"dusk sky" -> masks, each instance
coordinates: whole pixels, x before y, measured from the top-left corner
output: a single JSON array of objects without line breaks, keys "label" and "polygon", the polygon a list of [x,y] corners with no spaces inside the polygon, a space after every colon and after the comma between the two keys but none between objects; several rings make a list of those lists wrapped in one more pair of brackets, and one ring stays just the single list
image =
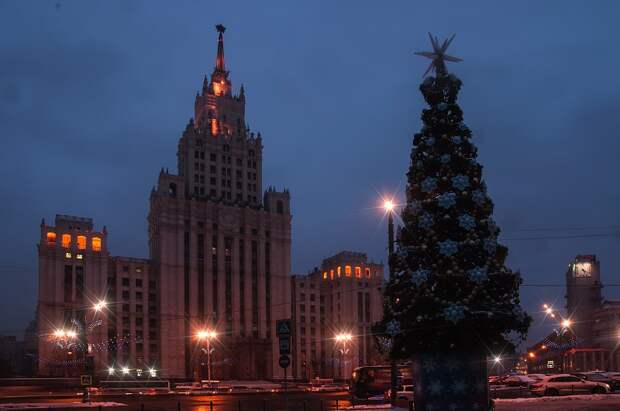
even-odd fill
[{"label": "dusk sky", "polygon": [[3,223],[0,238],[0,334],[18,334],[35,314],[37,287],[37,248],[41,218],[52,224],[56,213],[92,217],[97,228],[107,225],[111,254],[146,258],[148,197],[162,166],[176,172],[177,141],[193,111],[194,96],[214,66],[218,22],[226,25],[225,54],[235,91],[243,82],[247,96],[246,116],[252,129],[262,133],[264,146],[263,183],[291,190],[293,221],[293,273],[304,273],[341,249],[363,251],[376,261],[386,261],[386,228],[379,205],[381,196],[396,193],[402,203],[412,139],[421,126],[420,114],[425,104],[418,88],[429,62],[412,52],[429,49],[428,30],[442,38],[457,33],[449,52],[465,60],[447,67],[464,82],[459,101],[473,134],[504,243],[510,251],[508,266],[521,271],[526,285],[521,290],[523,305],[535,318],[530,340],[550,331],[552,323],[541,325],[540,305],[547,301],[564,308],[564,275],[569,262],[576,254],[595,254],[600,258],[605,298],[620,298],[620,55],[618,51],[620,3],[613,1],[424,2],[420,1],[175,1],[0,1],[0,214]]}]

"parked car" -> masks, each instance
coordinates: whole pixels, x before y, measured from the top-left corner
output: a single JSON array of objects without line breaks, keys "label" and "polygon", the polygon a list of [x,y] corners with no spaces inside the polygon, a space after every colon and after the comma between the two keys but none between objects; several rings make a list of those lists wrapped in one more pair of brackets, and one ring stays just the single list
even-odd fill
[{"label": "parked car", "polygon": [[528,376],[524,375],[512,375],[504,379],[503,384],[513,387],[528,387],[528,386],[536,381]]},{"label": "parked car", "polygon": [[530,390],[533,395],[555,396],[565,394],[584,394],[588,393],[599,394],[610,393],[611,387],[605,383],[585,380],[570,374],[557,374],[546,376],[543,380],[534,383],[530,385]]},{"label": "parked car", "polygon": [[528,377],[534,380],[535,382],[543,380],[547,375],[545,374],[527,374],[527,378]]},{"label": "parked car", "polygon": [[609,385],[612,391],[617,388],[620,381],[616,380],[609,376],[605,373],[601,372],[586,372],[582,373],[572,373],[580,378],[584,379],[588,381],[599,382],[605,383]]},{"label": "parked car", "polygon": [[[403,385],[399,387],[398,386],[398,390],[396,394],[396,399],[399,400],[405,400],[412,401],[413,399],[413,385]],[[391,397],[391,389],[388,389],[385,394],[385,399],[390,399]]]}]

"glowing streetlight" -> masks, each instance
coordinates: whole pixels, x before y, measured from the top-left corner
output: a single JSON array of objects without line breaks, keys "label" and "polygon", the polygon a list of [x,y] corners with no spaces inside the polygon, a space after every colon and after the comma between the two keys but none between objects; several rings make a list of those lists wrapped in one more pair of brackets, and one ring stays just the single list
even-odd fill
[{"label": "glowing streetlight", "polygon": [[501,357],[499,356],[495,356],[493,360],[495,364],[499,364],[501,361]]},{"label": "glowing streetlight", "polygon": [[535,353],[533,352],[529,352],[528,354],[529,358],[533,358],[532,359],[536,357]]},{"label": "glowing streetlight", "polygon": [[561,324],[563,328],[570,328],[572,324],[572,321],[569,319],[564,319]]},{"label": "glowing streetlight", "polygon": [[104,300],[101,300],[96,303],[92,307],[95,312],[99,312],[106,308],[108,303]]},{"label": "glowing streetlight", "polygon": [[153,378],[157,376],[157,370],[154,368],[149,368],[149,373],[150,377],[154,377]]},{"label": "glowing streetlight", "polygon": [[349,342],[354,338],[350,333],[342,332],[335,336],[336,341],[342,343],[342,348],[340,351],[342,355],[341,365],[342,369],[342,375],[346,385],[346,364],[345,357],[348,352],[346,346],[347,342]]},{"label": "glowing streetlight", "polygon": [[[206,340],[207,344],[206,352],[207,356],[207,376],[210,386],[211,384],[211,353],[214,351],[211,347],[211,340],[217,337],[216,331],[208,329],[204,329],[198,331],[196,335],[197,339],[200,341]],[[205,352],[204,348],[201,349]]]},{"label": "glowing streetlight", "polygon": [[54,331],[53,335],[57,338],[62,338],[66,336],[66,334],[65,330],[61,329],[58,329]]},{"label": "glowing streetlight", "polygon": [[73,330],[68,330],[70,331],[66,331],[66,335],[68,338],[72,338],[72,339],[77,337],[77,332]]},{"label": "glowing streetlight", "polygon": [[392,200],[385,200],[383,205],[387,213],[388,212],[392,212],[394,208],[394,204],[393,204]]},{"label": "glowing streetlight", "polygon": [[114,367],[109,367],[108,370],[108,375],[114,375],[115,371]]},{"label": "glowing streetlight", "polygon": [[123,366],[121,370],[124,375],[130,374],[129,373],[130,371],[128,367],[125,366],[124,368]]}]

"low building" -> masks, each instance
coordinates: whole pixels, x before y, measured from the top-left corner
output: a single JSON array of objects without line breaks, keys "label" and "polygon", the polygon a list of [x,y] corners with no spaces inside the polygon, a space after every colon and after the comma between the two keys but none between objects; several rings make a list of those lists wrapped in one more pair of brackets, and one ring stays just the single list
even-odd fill
[{"label": "low building", "polygon": [[324,260],[320,268],[316,268],[307,275],[297,275],[292,278],[292,298],[293,333],[292,372],[294,376],[301,379],[322,378],[348,378],[354,368],[363,365],[374,365],[380,361],[372,336],[371,329],[372,324],[380,320],[382,315],[382,303],[381,286],[383,278],[383,265],[368,261],[366,253],[343,251]]}]

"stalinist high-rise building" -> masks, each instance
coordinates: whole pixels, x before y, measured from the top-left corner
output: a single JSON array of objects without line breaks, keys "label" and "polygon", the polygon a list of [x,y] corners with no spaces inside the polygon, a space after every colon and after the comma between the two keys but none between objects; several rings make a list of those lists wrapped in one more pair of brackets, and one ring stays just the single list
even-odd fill
[{"label": "stalinist high-rise building", "polygon": [[106,229],[97,232],[91,219],[58,214],[54,226],[42,223],[39,245],[39,288],[38,307],[40,375],[80,375],[86,366],[101,374],[127,369],[136,375],[156,368],[159,376],[176,378],[206,378],[207,342],[196,337],[201,331],[210,330],[217,334],[208,344],[214,350],[211,356],[212,377],[216,379],[269,379],[284,376],[279,366],[275,321],[291,317],[291,228],[290,197],[287,190],[279,192],[270,187],[263,193],[262,174],[262,137],[245,126],[245,89],[234,90],[224,59],[224,26],[218,25],[219,38],[214,69],[195,98],[194,113],[177,143],[177,173],[162,169],[150,197],[149,226],[149,260],[111,256],[108,250]]},{"label": "stalinist high-rise building", "polygon": [[218,378],[270,378],[281,373],[277,363],[275,329],[275,320],[290,317],[291,214],[289,193],[269,189],[262,195],[262,137],[248,130],[245,120],[245,96],[243,86],[235,94],[224,59],[224,26],[218,25],[219,38],[215,67],[210,77],[206,77],[194,103],[194,118],[189,121],[178,143],[177,157],[178,167],[177,173],[162,171],[150,198],[149,239],[151,270],[160,285],[159,312],[161,348],[161,367],[171,376],[187,376],[194,371],[196,364],[204,364],[202,343],[191,337],[203,329],[215,330],[219,336],[212,357],[213,368]]}]

